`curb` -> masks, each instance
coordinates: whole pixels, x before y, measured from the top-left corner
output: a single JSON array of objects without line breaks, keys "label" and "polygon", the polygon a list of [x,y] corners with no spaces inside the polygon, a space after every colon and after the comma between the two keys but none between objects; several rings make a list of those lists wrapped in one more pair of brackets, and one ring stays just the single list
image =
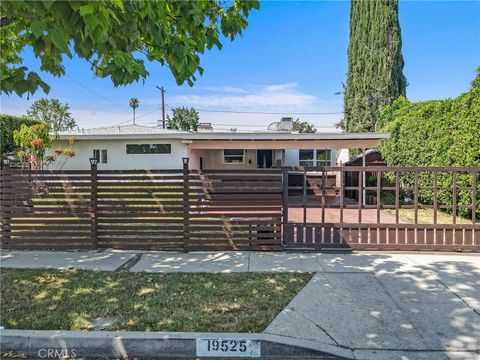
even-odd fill
[{"label": "curb", "polygon": [[23,353],[29,356],[38,358],[81,357],[107,357],[126,358],[139,357],[160,358],[164,357],[173,358],[202,358],[196,356],[196,339],[233,339],[260,340],[262,358],[277,359],[303,359],[307,358],[324,359],[338,359],[353,358],[353,351],[326,344],[289,338],[281,336],[266,334],[229,333],[199,333],[135,332],[89,331],[9,330],[0,330],[0,346],[2,353],[10,352]]}]

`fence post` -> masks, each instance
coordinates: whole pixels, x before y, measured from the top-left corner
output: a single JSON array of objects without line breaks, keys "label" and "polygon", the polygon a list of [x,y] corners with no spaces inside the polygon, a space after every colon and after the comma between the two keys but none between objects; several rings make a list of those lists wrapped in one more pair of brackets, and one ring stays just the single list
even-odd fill
[{"label": "fence post", "polygon": [[90,208],[90,220],[91,236],[92,248],[97,250],[98,246],[98,235],[97,212],[97,165],[93,163],[91,165],[91,185]]},{"label": "fence post", "polygon": [[472,178],[473,178],[472,189],[472,224],[474,225],[476,224],[477,200],[478,184],[477,186],[478,177],[478,173],[475,171],[473,171]]},{"label": "fence post", "polygon": [[[7,246],[5,247],[11,249],[11,215],[7,206],[6,202],[7,198],[7,194],[5,193],[6,189],[6,182],[8,181],[8,177],[6,176],[10,171],[9,166],[7,165],[2,168],[1,172],[0,187],[1,207],[0,211],[2,220],[1,231],[1,241],[2,247]],[[10,202],[12,194],[10,194]]]},{"label": "fence post", "polygon": [[282,245],[286,243],[288,220],[288,169],[287,167],[283,167],[282,186],[283,186],[282,203]]},{"label": "fence post", "polygon": [[188,164],[189,162],[189,158],[182,158],[183,164],[183,251],[188,253],[189,249],[189,214],[190,210],[189,199],[189,168]]}]

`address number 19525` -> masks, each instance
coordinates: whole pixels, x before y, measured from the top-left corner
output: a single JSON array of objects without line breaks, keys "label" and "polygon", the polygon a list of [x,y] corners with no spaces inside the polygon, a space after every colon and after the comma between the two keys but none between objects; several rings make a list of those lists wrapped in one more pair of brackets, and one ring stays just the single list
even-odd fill
[{"label": "address number 19525", "polygon": [[252,357],[260,357],[260,353],[261,345],[259,340],[241,339],[196,339],[196,356],[211,356]]}]

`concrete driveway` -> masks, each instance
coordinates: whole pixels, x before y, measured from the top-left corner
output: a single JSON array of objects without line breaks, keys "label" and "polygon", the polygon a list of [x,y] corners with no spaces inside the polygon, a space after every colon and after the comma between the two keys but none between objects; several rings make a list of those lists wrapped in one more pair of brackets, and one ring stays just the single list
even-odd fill
[{"label": "concrete driveway", "polygon": [[264,332],[350,349],[356,359],[480,359],[480,256],[400,254],[384,255],[329,255],[323,254],[318,262],[324,267],[277,317]]},{"label": "concrete driveway", "polygon": [[163,252],[143,252],[107,250],[102,252],[41,252],[3,251],[0,260],[1,267],[26,268],[67,268],[71,267],[112,271],[161,272],[316,272],[308,284],[274,320],[264,332],[302,343],[311,343],[326,351],[333,348],[343,349],[357,359],[480,359],[480,254],[362,253],[346,254],[312,253],[202,252],[183,253]]}]

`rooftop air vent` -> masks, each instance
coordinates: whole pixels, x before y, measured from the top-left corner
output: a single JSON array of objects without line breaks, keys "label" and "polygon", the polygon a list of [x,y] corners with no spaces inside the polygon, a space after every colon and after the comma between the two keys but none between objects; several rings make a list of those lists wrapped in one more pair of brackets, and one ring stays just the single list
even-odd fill
[{"label": "rooftop air vent", "polygon": [[197,128],[197,132],[212,132],[213,130],[212,124],[210,123],[199,123]]}]

